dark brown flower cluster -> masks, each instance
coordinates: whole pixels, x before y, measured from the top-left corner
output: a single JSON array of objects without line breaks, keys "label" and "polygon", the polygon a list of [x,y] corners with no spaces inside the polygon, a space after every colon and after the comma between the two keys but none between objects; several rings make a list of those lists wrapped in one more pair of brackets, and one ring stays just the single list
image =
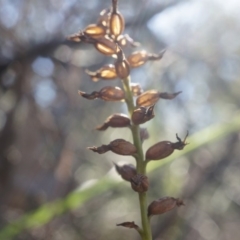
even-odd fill
[{"label": "dark brown flower cluster", "polygon": [[[127,45],[133,47],[140,46],[128,35],[124,35],[124,19],[117,6],[117,0],[112,0],[112,5],[110,9],[104,9],[100,14],[100,16],[96,23],[88,25],[84,30],[72,35],[67,38],[72,41],[93,44],[96,49],[102,54],[116,58],[115,62],[104,66],[94,72],[87,70],[86,72],[91,78],[94,81],[104,80],[111,81],[115,79],[121,79],[125,84],[124,90],[118,87],[107,86],[98,91],[94,91],[90,94],[79,90],[79,94],[83,97],[90,100],[95,99],[101,99],[105,101],[125,101],[131,113],[130,116],[120,113],[114,113],[105,120],[104,123],[96,127],[96,130],[103,131],[110,127],[115,128],[127,127],[131,129],[138,129],[141,142],[148,138],[148,133],[146,129],[140,128],[138,126],[154,118],[154,105],[161,99],[173,100],[181,92],[171,93],[163,92],[153,89],[144,92],[139,84],[131,84],[129,76],[131,69],[141,66],[148,61],[158,60],[163,57],[164,51],[157,54],[148,52],[144,50],[135,51],[128,56],[125,56],[123,49]],[[145,159],[140,160],[145,163],[145,169],[148,162],[152,160],[160,160],[165,158],[172,154],[175,149],[182,150],[186,145],[187,134],[182,141],[176,133],[177,142],[163,141],[156,143],[147,150],[145,154]],[[148,177],[144,175],[141,171],[138,172],[135,166],[131,164],[127,164],[122,166],[115,165],[116,171],[120,174],[122,178],[130,183],[133,190],[141,194],[147,191],[149,187]],[[97,147],[89,147],[91,151],[101,154],[110,151],[123,156],[128,155],[135,157],[136,161],[140,161],[139,156],[139,150],[137,145],[122,139],[116,139],[108,144]],[[181,199],[170,197],[166,197],[153,201],[148,207],[148,217],[164,213],[178,206],[184,205]],[[131,228],[140,229],[134,222],[126,222],[117,225]],[[129,101],[129,93],[131,98],[136,97],[136,104],[131,108]]]}]

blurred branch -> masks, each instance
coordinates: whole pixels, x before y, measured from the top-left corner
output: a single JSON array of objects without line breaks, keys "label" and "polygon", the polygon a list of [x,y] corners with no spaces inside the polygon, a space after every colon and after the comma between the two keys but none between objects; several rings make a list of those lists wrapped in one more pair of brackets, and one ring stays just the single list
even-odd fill
[{"label": "blurred branch", "polygon": [[[58,200],[53,202],[44,204],[44,205],[32,212],[24,215],[22,217],[3,228],[0,232],[0,239],[8,240],[12,238],[24,230],[32,228],[41,226],[49,222],[55,217],[60,215],[66,212],[80,207],[93,198],[106,191],[111,189],[120,183],[110,176],[106,176],[87,189],[72,192],[63,199]],[[233,133],[240,130],[240,114],[238,114],[228,123],[224,123],[212,126],[202,130],[193,135],[189,139],[190,145],[184,150],[172,155],[163,161],[157,161],[149,165],[148,172],[152,172],[157,169],[164,165],[168,164],[176,158],[195,150],[204,145],[208,144]]]},{"label": "blurred branch", "polygon": [[64,43],[64,41],[62,40],[57,40],[55,39],[49,42],[44,42],[29,48],[16,55],[15,56],[15,57],[7,62],[1,63],[0,61],[0,74],[10,65],[15,62],[22,62],[23,60],[32,58],[38,55],[49,55],[49,52],[51,52],[55,50],[59,45]]},{"label": "blurred branch", "polygon": [[6,114],[6,123],[2,130],[0,132],[0,192],[2,197],[3,197],[4,191],[3,191],[7,186],[9,180],[9,176],[12,168],[12,164],[9,161],[7,157],[7,152],[9,148],[14,141],[15,133],[13,125],[14,125],[14,120],[15,112],[19,105],[21,97],[22,97],[23,93],[23,87],[25,79],[24,76],[26,70],[24,66],[27,66],[23,64],[13,64],[12,68],[17,69],[20,73],[17,77],[17,78],[14,85],[13,84],[12,91],[14,92],[16,99],[16,103],[14,107],[8,112]]}]

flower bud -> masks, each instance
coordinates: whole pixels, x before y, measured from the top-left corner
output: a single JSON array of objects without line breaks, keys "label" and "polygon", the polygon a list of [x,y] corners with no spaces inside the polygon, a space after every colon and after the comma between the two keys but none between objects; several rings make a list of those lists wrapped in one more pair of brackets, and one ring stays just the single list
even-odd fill
[{"label": "flower bud", "polygon": [[132,115],[132,122],[136,125],[142,124],[150,120],[155,116],[154,113],[154,105],[148,108],[142,107],[138,108],[135,110],[134,111]]},{"label": "flower bud", "polygon": [[124,19],[122,15],[117,9],[117,0],[113,0],[112,3],[112,13],[111,11],[109,22],[109,26],[110,34],[114,36],[115,37],[119,36],[124,30],[125,24],[125,23]]},{"label": "flower bud", "polygon": [[159,99],[159,91],[155,90],[149,90],[143,93],[137,98],[136,102],[137,106],[148,107],[154,105]]},{"label": "flower bud", "polygon": [[149,217],[155,215],[159,215],[169,211],[173,209],[177,206],[178,207],[182,205],[184,205],[183,201],[177,198],[178,199],[171,197],[165,197],[161,198],[152,202],[148,207],[148,215]]},{"label": "flower bud", "polygon": [[137,173],[135,166],[131,164],[127,164],[122,166],[118,166],[118,165],[114,163],[115,164],[115,168],[119,175],[121,175],[121,177],[125,180],[130,182],[132,177],[134,177]]},{"label": "flower bud", "polygon": [[148,53],[144,50],[140,51],[137,51],[132,53],[127,59],[129,63],[131,68],[139,67],[140,66],[146,63],[147,61],[152,60],[158,60],[162,58],[165,51],[161,52],[158,54],[154,54]]},{"label": "flower bud", "polygon": [[106,36],[103,37],[101,37],[94,40],[96,40],[94,44],[95,47],[98,51],[107,56],[111,56],[115,54],[116,54],[117,50],[117,46],[115,42],[113,40]]},{"label": "flower bud", "polygon": [[141,87],[138,83],[131,83],[130,88],[131,86],[131,90],[134,96],[138,96],[142,94],[143,92],[142,88]]},{"label": "flower bud", "polygon": [[89,94],[86,93],[81,91],[78,91],[78,94],[85,98],[90,100],[98,98],[103,100],[106,101],[119,101],[124,100],[124,92],[118,87],[117,87],[108,86],[103,88],[98,92],[95,91]]},{"label": "flower bud", "polygon": [[171,93],[169,93],[163,92],[165,93],[160,93],[159,91],[155,90],[149,90],[143,93],[137,98],[136,102],[137,106],[141,106],[146,107],[153,105],[159,100],[159,98],[167,99],[169,100],[175,98],[179,93],[180,95],[181,91],[179,92],[169,94]]},{"label": "flower bud", "polygon": [[130,126],[130,120],[128,116],[124,114],[114,114],[110,116],[109,116],[104,123],[96,128],[96,130],[101,130],[99,131],[105,130],[109,127],[114,127],[112,128],[121,127],[126,127]]},{"label": "flower bud", "polygon": [[157,143],[148,149],[146,153],[146,160],[159,160],[167,157],[173,153],[175,149],[182,150],[188,144],[185,142],[188,135],[188,132],[187,134],[183,141],[179,138],[177,134],[176,135],[178,142],[174,143],[173,143],[169,141],[162,141],[158,143]]},{"label": "flower bud", "polygon": [[127,62],[125,58],[123,61],[116,61],[115,66],[117,74],[119,78],[123,79],[129,76],[130,72],[130,70],[128,62]]},{"label": "flower bud", "polygon": [[115,66],[116,72],[119,78],[123,79],[129,76],[130,72],[130,68],[128,63],[125,57],[121,48],[119,47],[118,46],[117,57],[117,61],[115,62]]},{"label": "flower bud", "polygon": [[148,53],[146,51],[142,50],[143,51],[139,51],[133,52],[129,57],[128,55],[127,59],[129,63],[132,68],[141,66],[142,65],[148,60]]},{"label": "flower bud", "polygon": [[96,24],[91,24],[89,25],[85,28],[83,32],[84,32],[84,34],[90,37],[95,38],[104,37],[104,36],[106,33],[105,29],[103,27],[99,26]]},{"label": "flower bud", "polygon": [[88,149],[93,151],[94,152],[98,152],[96,153],[102,154],[108,151],[111,151],[117,154],[122,155],[134,155],[137,151],[136,147],[131,143],[123,139],[117,139],[111,142],[107,145],[103,145],[99,147],[94,147],[96,146],[90,147],[88,147]]},{"label": "flower bud", "polygon": [[107,87],[103,87],[105,88],[101,89],[100,93],[101,95],[101,99],[107,101],[119,101],[123,100],[125,96],[124,97],[124,92],[120,89],[122,88],[109,86]]},{"label": "flower bud", "polygon": [[113,64],[109,64],[109,65],[104,66],[95,72],[94,72],[87,70],[86,71],[87,74],[91,77],[94,82],[96,82],[100,79],[107,80],[112,80],[117,78],[118,77],[116,72],[115,67]]},{"label": "flower bud", "polygon": [[134,155],[137,151],[136,147],[131,143],[123,139],[117,139],[113,141],[109,144],[109,146],[110,148],[112,152],[113,152],[120,155]]},{"label": "flower bud", "polygon": [[146,192],[148,189],[149,184],[147,176],[140,174],[139,174],[135,175],[135,176],[131,178],[131,186],[134,191],[141,193]]}]

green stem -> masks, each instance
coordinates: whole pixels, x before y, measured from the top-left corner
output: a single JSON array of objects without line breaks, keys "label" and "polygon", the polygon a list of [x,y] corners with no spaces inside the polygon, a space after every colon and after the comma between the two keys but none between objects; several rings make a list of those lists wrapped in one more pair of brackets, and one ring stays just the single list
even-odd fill
[{"label": "green stem", "polygon": [[[140,174],[146,174],[146,165],[144,161],[144,157],[140,135],[140,131],[139,126],[135,125],[134,124],[131,128],[133,138],[133,142],[135,146],[137,149],[137,155],[136,159],[137,165],[137,172]],[[152,236],[150,224],[147,214],[147,196],[145,192],[143,193],[138,193],[139,197],[139,201],[141,214],[142,226],[143,231],[142,236],[142,240],[152,240]],[[130,117],[131,117],[133,112],[135,108],[133,97],[130,85],[131,81],[130,76],[125,79],[123,79],[123,85],[125,93],[125,99]]]}]

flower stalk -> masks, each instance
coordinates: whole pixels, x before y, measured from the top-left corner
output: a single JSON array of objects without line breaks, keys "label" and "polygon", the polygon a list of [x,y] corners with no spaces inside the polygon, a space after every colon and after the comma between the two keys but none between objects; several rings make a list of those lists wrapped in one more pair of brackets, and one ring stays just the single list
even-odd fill
[{"label": "flower stalk", "polygon": [[[144,157],[140,135],[140,130],[138,125],[133,125],[132,124],[131,129],[133,140],[133,142],[137,150],[136,163],[137,173],[144,174],[145,176],[146,172],[146,164],[144,161]],[[150,224],[149,219],[147,215],[147,196],[146,192],[142,192],[144,193],[138,193],[140,209],[141,214],[142,226],[142,239],[145,240],[152,240],[152,236]],[[130,84],[131,86],[131,78],[129,75],[128,77],[122,80],[125,93],[125,99],[130,117],[131,117],[135,108],[131,89]]]},{"label": "flower stalk", "polygon": [[[161,92],[155,89],[144,92],[138,83],[132,84],[130,74],[132,68],[141,66],[149,61],[158,60],[163,57],[164,51],[157,54],[148,53],[146,50],[137,51],[126,57],[123,47],[128,43],[133,47],[139,46],[127,35],[123,35],[124,25],[124,19],[117,6],[117,0],[112,0],[112,6],[111,10],[103,10],[100,14],[100,20],[95,24],[91,24],[83,31],[81,31],[68,37],[69,40],[79,43],[83,42],[93,44],[98,51],[106,56],[113,57],[117,57],[115,63],[106,65],[94,72],[86,71],[94,82],[101,80],[111,81],[117,78],[121,79],[123,90],[119,87],[107,86],[98,91],[88,93],[81,91],[77,92],[84,98],[90,100],[99,99],[112,102],[121,101],[125,101],[128,109],[128,116],[121,113],[115,113],[108,117],[103,124],[97,127],[96,130],[103,131],[110,127],[119,128],[126,127],[130,128],[132,135],[133,143],[129,142],[124,139],[116,139],[107,144],[87,148],[95,153],[102,154],[111,151],[116,154],[124,156],[128,155],[134,157],[136,161],[136,166],[129,164],[121,166],[114,163],[117,172],[126,181],[130,184],[133,191],[137,192],[139,201],[141,219],[142,227],[137,226],[134,221],[128,221],[116,225],[121,226],[136,230],[140,235],[142,240],[152,240],[152,236],[150,222],[150,216],[162,214],[184,204],[181,199],[170,197],[166,197],[153,201],[149,206],[147,202],[147,192],[149,189],[149,181],[146,172],[146,167],[149,162],[153,160],[161,160],[172,154],[176,149],[181,150],[187,145],[186,140],[188,133],[183,141],[176,135],[178,142],[162,141],[155,144],[147,150],[144,155],[142,144],[149,136],[146,128],[140,128],[139,125],[151,120],[154,118],[154,106],[160,99],[173,100],[181,91],[175,93]],[[137,97],[136,102],[136,106],[134,103],[134,97]]]}]

